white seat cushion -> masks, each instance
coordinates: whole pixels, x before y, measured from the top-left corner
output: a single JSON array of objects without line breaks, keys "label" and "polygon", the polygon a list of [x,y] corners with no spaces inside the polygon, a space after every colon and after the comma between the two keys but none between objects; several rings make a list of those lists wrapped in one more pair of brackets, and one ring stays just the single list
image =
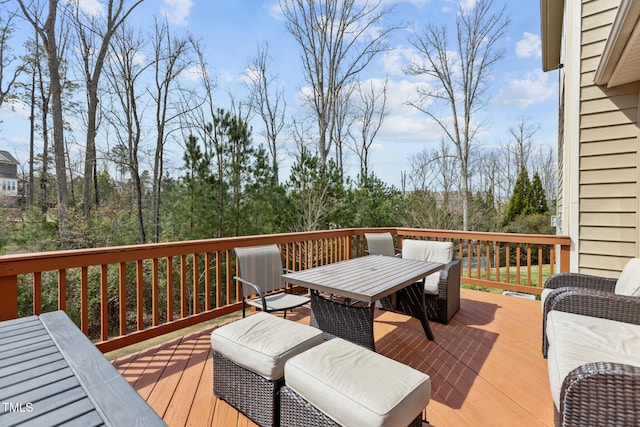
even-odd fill
[{"label": "white seat cushion", "polygon": [[338,423],[347,426],[406,426],[419,415],[429,402],[431,389],[429,376],[410,367],[340,338],[335,338],[292,358],[285,364],[285,379],[287,386]]},{"label": "white seat cushion", "polygon": [[634,296],[640,296],[640,258],[633,258],[626,264],[617,281],[614,292],[619,295]]},{"label": "white seat cushion", "polygon": [[284,364],[291,357],[323,342],[322,330],[288,320],[263,312],[255,314],[220,327],[214,330],[211,335],[211,342],[213,349],[238,365],[271,380],[281,378],[284,373]]},{"label": "white seat cushion", "polygon": [[551,391],[555,405],[559,410],[560,392],[564,378],[574,369],[587,363],[596,362],[612,362],[640,366],[640,325],[631,324],[605,319],[557,311],[548,312],[546,333],[549,341],[548,362],[548,368]]},{"label": "white seat cushion", "polygon": [[[444,242],[406,239],[402,241],[402,258],[416,260],[437,262],[446,264],[452,261],[453,257],[453,242]],[[440,278],[440,271],[425,277],[425,293],[438,295],[438,282]]]}]

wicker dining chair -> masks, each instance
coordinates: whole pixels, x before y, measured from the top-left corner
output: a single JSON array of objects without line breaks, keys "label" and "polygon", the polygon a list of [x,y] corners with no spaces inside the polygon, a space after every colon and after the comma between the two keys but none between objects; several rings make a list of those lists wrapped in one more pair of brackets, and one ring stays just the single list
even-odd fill
[{"label": "wicker dining chair", "polygon": [[424,279],[424,293],[425,305],[429,320],[444,324],[448,324],[451,319],[460,309],[460,292],[461,260],[453,257],[454,252],[453,243],[449,242],[404,239],[402,245],[402,258],[440,262],[446,265],[442,270]]},{"label": "wicker dining chair", "polygon": [[[239,267],[239,273],[234,278],[242,283],[241,289],[242,293],[242,313],[244,318],[246,305],[248,304],[266,312],[283,311],[286,319],[286,310],[301,306],[309,302],[310,298],[288,292],[287,286],[282,282],[281,275],[286,272],[283,268],[281,255],[278,246],[274,244],[270,245],[234,248]],[[257,294],[257,299],[252,297]]]}]

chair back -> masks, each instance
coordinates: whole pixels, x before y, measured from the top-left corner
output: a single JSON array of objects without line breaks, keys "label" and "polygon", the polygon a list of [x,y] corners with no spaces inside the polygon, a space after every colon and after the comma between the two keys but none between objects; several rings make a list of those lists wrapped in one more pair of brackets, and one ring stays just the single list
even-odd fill
[{"label": "chair back", "polygon": [[[234,249],[237,259],[239,270],[238,278],[239,277],[260,287],[266,293],[280,289],[284,287],[281,281],[281,276],[283,273],[282,261],[279,248],[276,244],[269,245],[246,247],[238,247]],[[249,286],[243,284],[243,291],[244,295],[251,295],[255,293],[255,290]]]},{"label": "chair back", "polygon": [[[424,261],[438,262],[446,264],[452,261],[453,257],[453,242],[446,242],[419,240],[404,239],[402,242],[402,258]],[[438,285],[439,283],[441,272],[436,272],[426,277],[424,283],[425,293],[436,295],[439,293]]]},{"label": "chair back", "polygon": [[428,261],[444,263],[448,263],[452,261],[453,257],[453,242],[444,242],[420,240],[415,240],[405,239],[402,243],[402,257],[404,258],[423,261]]},{"label": "chair back", "polygon": [[393,236],[388,232],[384,233],[364,233],[367,243],[367,249],[369,254],[374,255],[395,256],[395,249],[393,240]]}]

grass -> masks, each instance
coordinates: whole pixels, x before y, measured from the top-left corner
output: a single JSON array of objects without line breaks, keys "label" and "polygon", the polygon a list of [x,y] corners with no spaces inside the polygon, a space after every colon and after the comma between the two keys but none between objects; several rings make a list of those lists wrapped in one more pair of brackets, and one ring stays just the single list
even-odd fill
[{"label": "grass", "polygon": [[[551,276],[551,268],[548,263],[542,266],[542,282],[538,285],[538,279],[539,269],[537,265],[531,267],[531,279],[532,283],[528,285],[527,267],[520,267],[520,285],[525,286],[542,287],[547,279]],[[462,277],[479,278],[479,279],[496,281],[496,268],[490,268],[489,273],[489,278],[486,277],[486,269],[481,269],[479,277],[476,269],[471,269],[471,276],[466,276],[467,269],[462,269]],[[510,265],[509,272],[509,282],[506,281],[507,273],[506,267],[499,267],[500,282],[497,282],[496,286],[501,282],[503,283],[518,284],[517,280],[516,268]],[[503,289],[498,287],[489,287],[477,285],[464,284],[463,287],[467,289],[479,290],[494,293],[502,293]]]}]

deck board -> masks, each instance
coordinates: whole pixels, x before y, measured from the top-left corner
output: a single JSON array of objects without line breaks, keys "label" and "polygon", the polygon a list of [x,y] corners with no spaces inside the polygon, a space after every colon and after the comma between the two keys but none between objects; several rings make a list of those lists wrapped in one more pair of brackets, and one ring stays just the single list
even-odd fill
[{"label": "deck board", "polygon": [[[431,426],[549,426],[553,425],[553,404],[550,395],[546,360],[541,357],[541,313],[540,302],[462,289],[461,309],[448,325],[431,324],[436,339],[432,342],[426,339],[419,320],[390,312],[377,311],[374,329],[378,352],[429,374],[432,381],[432,397],[425,413]],[[242,427],[255,425],[242,414],[223,401],[217,399],[212,392],[212,355],[208,329],[114,361],[114,365],[171,427],[208,425]],[[290,318],[308,324],[308,309],[300,308]]]}]

